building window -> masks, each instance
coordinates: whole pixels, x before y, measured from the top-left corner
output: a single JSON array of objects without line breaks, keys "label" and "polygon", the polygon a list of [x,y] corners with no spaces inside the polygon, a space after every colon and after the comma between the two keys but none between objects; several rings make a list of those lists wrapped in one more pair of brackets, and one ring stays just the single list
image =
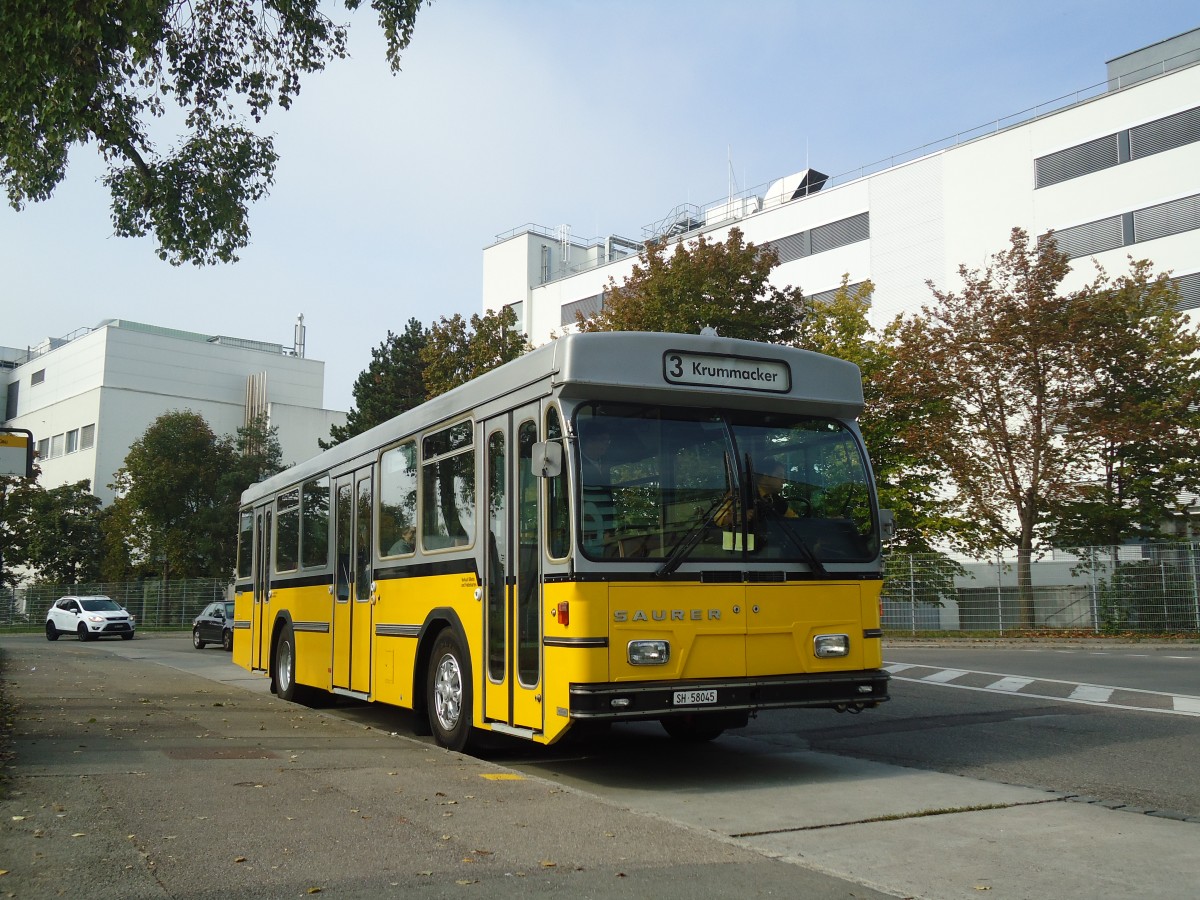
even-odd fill
[{"label": "building window", "polygon": [[869,212],[864,212],[851,217],[817,226],[811,229],[763,243],[778,254],[780,264],[785,263],[869,239],[870,235]]},{"label": "building window", "polygon": [[79,448],[79,430],[77,429],[66,432],[66,453],[70,454],[76,452]]},{"label": "building window", "polygon": [[[839,287],[822,291],[809,295],[805,298],[814,303],[827,303],[832,302],[843,288]],[[854,296],[862,286],[863,282],[854,282],[856,283],[847,284],[845,289],[848,296]]]},{"label": "building window", "polygon": [[1172,279],[1172,283],[1179,295],[1178,309],[1182,311],[1200,308],[1200,271]]},{"label": "building window", "polygon": [[36,450],[36,456],[40,459],[46,459],[49,457],[50,447],[50,439],[46,438],[37,441]]},{"label": "building window", "polygon": [[32,373],[30,380],[31,387],[42,384],[45,380],[45,368]]},{"label": "building window", "polygon": [[1035,188],[1045,187],[1192,143],[1200,140],[1200,106],[1185,111],[1142,124],[1037,158],[1035,162]]},{"label": "building window", "polygon": [[52,437],[50,443],[50,451],[49,458],[56,458],[63,455],[65,440],[65,434],[59,434]]},{"label": "building window", "polygon": [[95,425],[91,424],[80,429],[80,450],[90,449],[94,446],[95,432]]},{"label": "building window", "polygon": [[525,334],[524,323],[524,301],[516,301],[516,302],[505,305],[504,309],[512,309],[515,323],[513,329],[517,334]]},{"label": "building window", "polygon": [[16,380],[8,384],[5,412],[7,419],[14,419],[18,414],[18,405],[20,381]]},{"label": "building window", "polygon": [[1069,259],[1089,256],[1141,242],[1200,229],[1200,194],[1126,213],[1056,231],[1054,237],[1059,250],[1067,254]]},{"label": "building window", "polygon": [[560,325],[565,326],[577,324],[577,313],[581,313],[586,320],[600,312],[604,305],[604,292],[565,304],[561,308],[561,318]]}]

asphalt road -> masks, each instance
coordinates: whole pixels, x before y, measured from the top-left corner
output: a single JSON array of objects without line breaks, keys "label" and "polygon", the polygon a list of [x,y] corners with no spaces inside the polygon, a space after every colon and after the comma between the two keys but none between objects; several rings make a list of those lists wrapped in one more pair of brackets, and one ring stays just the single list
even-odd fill
[{"label": "asphalt road", "polygon": [[[1189,659],[1100,661],[1114,689],[1107,702],[1072,700],[1084,673],[1059,659],[1002,646],[962,652],[956,648],[892,646],[885,655],[896,670],[892,703],[857,717],[822,711],[774,711],[708,745],[681,748],[653,725],[619,727],[598,742],[549,748],[502,742],[474,759],[446,753],[413,736],[411,718],[392,709],[340,702],[314,711],[270,698],[265,678],[242,672],[217,648],[194,652],[184,636],[98,644],[2,638],[0,648],[15,667],[7,678],[44,710],[34,722],[17,721],[17,795],[0,808],[0,859],[9,883],[45,888],[57,877],[32,831],[59,823],[58,848],[73,826],[50,819],[100,803],[94,827],[134,843],[121,896],[207,896],[206,869],[216,867],[211,896],[288,896],[307,892],[304,882],[340,897],[403,890],[425,896],[460,896],[471,884],[502,897],[547,891],[579,896],[825,896],[996,897],[1194,896],[1200,867],[1195,851],[1200,821],[1178,821],[1196,806],[1198,716],[1166,707],[1186,697]],[[135,736],[145,745],[125,771],[89,764],[102,735],[108,762]],[[221,747],[272,752],[272,760],[196,755]],[[55,689],[38,688],[37,673],[17,671],[38,661],[54,670]],[[108,859],[99,845],[72,862],[74,875]],[[1150,672],[1150,665],[1177,664],[1178,682]],[[87,686],[90,671],[104,673],[105,686]],[[1139,709],[1112,699],[1153,703]]]}]

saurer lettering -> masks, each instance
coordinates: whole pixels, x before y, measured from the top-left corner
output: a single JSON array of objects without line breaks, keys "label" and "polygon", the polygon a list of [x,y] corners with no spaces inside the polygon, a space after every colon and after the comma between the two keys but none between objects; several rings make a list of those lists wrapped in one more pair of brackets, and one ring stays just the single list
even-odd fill
[{"label": "saurer lettering", "polygon": [[619,623],[631,622],[668,621],[712,621],[721,619],[721,610],[717,609],[704,610],[700,609],[683,610],[677,609],[669,610],[661,609],[648,611],[642,610],[615,610],[613,614],[613,621]]}]

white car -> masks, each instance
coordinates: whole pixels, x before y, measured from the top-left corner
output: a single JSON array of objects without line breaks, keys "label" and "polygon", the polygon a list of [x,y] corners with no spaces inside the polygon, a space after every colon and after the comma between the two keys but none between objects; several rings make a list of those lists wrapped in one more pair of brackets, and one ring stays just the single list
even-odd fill
[{"label": "white car", "polygon": [[119,636],[125,640],[132,640],[135,632],[135,619],[129,612],[107,596],[64,596],[51,606],[46,616],[46,638],[53,642],[62,634],[77,634],[81,641],[89,641],[105,636]]}]

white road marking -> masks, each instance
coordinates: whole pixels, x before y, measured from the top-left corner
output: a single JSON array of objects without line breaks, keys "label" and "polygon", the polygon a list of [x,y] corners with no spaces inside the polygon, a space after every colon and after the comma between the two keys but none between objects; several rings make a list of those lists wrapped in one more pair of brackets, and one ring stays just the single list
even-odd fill
[{"label": "white road marking", "polygon": [[1009,692],[1018,692],[1032,683],[1036,679],[1014,676],[1009,676],[992,683],[986,687],[990,690]]},{"label": "white road marking", "polygon": [[1094,685],[1081,684],[1075,688],[1069,698],[1073,700],[1079,700],[1104,703],[1108,701],[1113,693],[1113,689]]},{"label": "white road marking", "polygon": [[1174,711],[1200,714],[1200,698],[1181,696],[1175,696],[1173,700]]},{"label": "white road marking", "polygon": [[934,673],[921,679],[923,681],[938,683],[943,683],[952,681],[968,673],[962,670],[946,669]]}]

